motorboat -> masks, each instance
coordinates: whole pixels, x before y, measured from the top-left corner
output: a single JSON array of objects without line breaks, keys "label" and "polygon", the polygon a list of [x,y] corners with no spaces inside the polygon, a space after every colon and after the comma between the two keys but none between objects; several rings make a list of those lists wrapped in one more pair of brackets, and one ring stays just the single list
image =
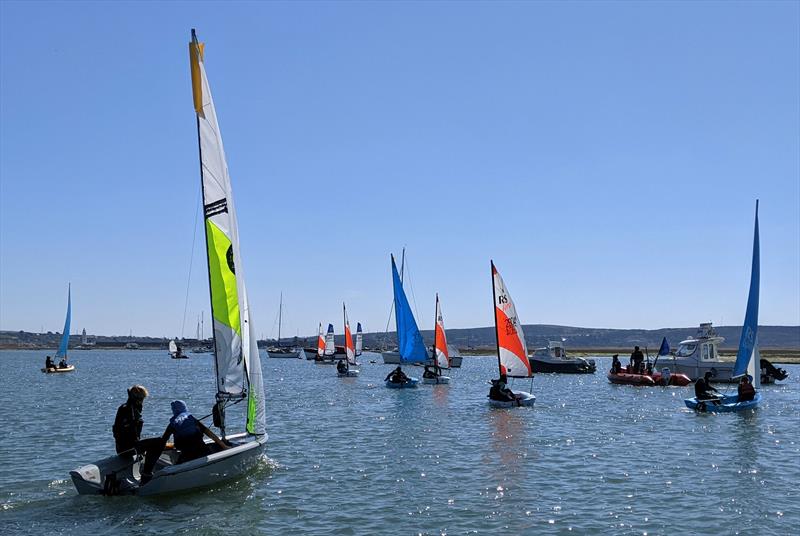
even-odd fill
[{"label": "motorboat", "polygon": [[535,349],[533,355],[528,358],[534,373],[594,373],[596,370],[596,365],[594,360],[589,360],[579,357],[568,356],[562,341],[549,341],[546,347]]}]

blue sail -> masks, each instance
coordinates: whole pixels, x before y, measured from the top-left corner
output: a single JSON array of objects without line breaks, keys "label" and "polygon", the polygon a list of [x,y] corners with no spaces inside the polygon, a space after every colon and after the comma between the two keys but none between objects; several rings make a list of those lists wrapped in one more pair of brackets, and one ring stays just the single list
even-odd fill
[{"label": "blue sail", "polygon": [[745,317],[735,363],[732,376],[734,378],[741,377],[747,373],[747,367],[752,355],[757,340],[759,295],[760,271],[759,227],[758,222],[758,200],[756,208],[752,262],[750,286]]},{"label": "blue sail", "polygon": [[391,256],[395,310],[398,344],[401,362],[407,363],[427,361],[429,357],[403,288],[393,256]]},{"label": "blue sail", "polygon": [[67,311],[64,328],[61,341],[59,347],[55,356],[55,358],[66,357],[68,348],[69,336],[70,331],[71,313],[71,285],[68,289],[68,304]]},{"label": "blue sail", "polygon": [[670,351],[670,348],[667,340],[666,337],[663,337],[661,345],[657,355],[660,356],[664,356],[669,355]]}]

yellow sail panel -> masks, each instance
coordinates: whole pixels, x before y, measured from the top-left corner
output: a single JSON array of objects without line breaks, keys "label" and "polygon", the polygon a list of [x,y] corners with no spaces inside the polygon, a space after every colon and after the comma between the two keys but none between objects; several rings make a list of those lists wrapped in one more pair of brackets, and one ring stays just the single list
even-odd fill
[{"label": "yellow sail panel", "polygon": [[208,218],[206,221],[208,246],[208,256],[211,287],[212,308],[214,319],[231,328],[241,337],[241,326],[238,295],[235,272],[235,267],[233,263],[233,252],[231,240]]}]

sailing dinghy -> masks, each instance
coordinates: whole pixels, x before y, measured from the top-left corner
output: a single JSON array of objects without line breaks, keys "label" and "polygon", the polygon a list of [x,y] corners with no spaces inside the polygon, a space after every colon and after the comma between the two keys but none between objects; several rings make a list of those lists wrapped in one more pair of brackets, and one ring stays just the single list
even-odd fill
[{"label": "sailing dinghy", "polygon": [[75,367],[72,365],[67,365],[63,367],[58,366],[59,361],[67,362],[67,358],[71,318],[71,285],[68,285],[68,303],[64,329],[62,335],[61,340],[54,359],[56,366],[43,368],[40,370],[44,373],[64,373],[74,371]]},{"label": "sailing dinghy", "polygon": [[[405,293],[396,265],[393,254],[391,260],[393,283],[394,301],[399,360],[400,364],[425,363],[429,358],[428,354]],[[413,377],[408,377],[403,381],[394,381],[391,377],[384,382],[388,388],[416,388],[419,380]]]},{"label": "sailing dinghy", "polygon": [[359,374],[359,370],[352,368],[356,365],[355,354],[355,350],[346,311],[345,303],[343,306],[344,323],[345,337],[345,359],[339,361],[337,365],[337,373],[338,377],[357,377]]},{"label": "sailing dinghy", "polygon": [[[324,340],[320,341],[322,347],[318,349],[318,353],[315,359],[315,363],[330,365],[334,364],[334,356],[336,352],[334,337],[334,329],[332,324],[329,324],[327,330]],[[321,338],[321,331],[320,336]]]},{"label": "sailing dinghy", "polygon": [[[184,463],[177,463],[179,454],[175,449],[165,450],[157,462],[151,481],[140,486],[140,467],[143,462],[140,456],[124,455],[111,456],[70,472],[79,494],[123,493],[145,495],[171,493],[212,485],[246,474],[256,466],[263,457],[266,442],[264,394],[260,361],[254,327],[251,322],[239,247],[238,229],[229,175],[213,102],[204,66],[203,47],[192,30],[190,57],[193,93],[199,139],[210,296],[214,329],[216,396],[214,422],[229,448],[223,450],[213,443],[208,444],[210,454]],[[246,409],[246,419],[243,433],[227,434],[225,412],[226,407],[243,402]],[[187,383],[196,379],[186,378]]]},{"label": "sailing dinghy", "polygon": [[[516,312],[515,306],[495,265],[491,261],[491,268],[493,283],[494,309],[499,372],[501,376],[506,375],[513,378],[532,377],[532,370],[527,355],[527,349],[523,331]],[[511,390],[514,400],[502,400],[493,398],[490,391],[489,404],[494,407],[534,406],[535,397],[531,392]]]},{"label": "sailing dinghy", "polygon": [[182,348],[177,344],[175,340],[169,340],[168,350],[171,358],[174,359],[187,359],[189,356],[182,352]]},{"label": "sailing dinghy", "polygon": [[443,320],[439,299],[437,292],[436,297],[436,302],[435,317],[436,321],[435,328],[433,366],[434,377],[429,377],[423,376],[422,382],[426,384],[450,384],[450,377],[441,374],[441,369],[450,369],[450,364],[446,336],[444,329]]},{"label": "sailing dinghy", "polygon": [[712,401],[699,400],[695,397],[684,400],[685,404],[688,408],[702,412],[736,412],[756,408],[761,400],[761,394],[758,390],[761,382],[760,365],[760,357],[757,338],[760,277],[760,257],[758,211],[758,200],[756,205],[753,246],[751,268],[751,277],[745,317],[743,325],[736,359],[731,378],[736,379],[748,375],[756,394],[749,400],[739,400],[739,394],[724,394],[720,400]]}]

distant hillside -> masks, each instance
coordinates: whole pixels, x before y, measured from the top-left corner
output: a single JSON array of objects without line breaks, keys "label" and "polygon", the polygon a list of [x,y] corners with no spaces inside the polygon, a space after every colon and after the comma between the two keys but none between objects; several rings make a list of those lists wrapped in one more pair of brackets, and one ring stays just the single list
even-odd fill
[{"label": "distant hillside", "polygon": [[[652,330],[630,329],[606,329],[534,324],[523,325],[528,349],[545,346],[548,341],[564,339],[568,349],[627,348],[636,345],[653,349],[660,345],[662,337],[666,337],[671,347],[676,348],[679,342],[697,333],[697,327],[677,328],[667,328]],[[0,331],[0,348],[56,348],[61,336],[57,331],[40,334],[21,331]],[[800,326],[759,326],[759,342],[763,349],[774,349],[800,350]],[[491,349],[496,345],[493,326],[479,328],[447,329],[448,343],[461,349],[478,348]],[[169,339],[150,337],[111,336],[92,336],[98,347],[122,347],[129,342],[135,342],[143,348],[165,348]],[[370,348],[392,348],[397,342],[394,332],[384,333],[365,333],[364,346]],[[714,328],[719,335],[726,339],[721,348],[734,349],[738,346],[741,326],[720,326]],[[305,338],[284,338],[281,342],[286,345],[301,344],[316,346],[316,336]],[[427,345],[433,344],[433,331],[425,330],[421,332]],[[80,335],[70,335],[70,348],[80,344]],[[184,345],[195,345],[199,343],[193,339],[184,339]],[[336,337],[336,344],[344,344],[342,335]],[[265,346],[267,341],[259,341],[259,346]]]}]

